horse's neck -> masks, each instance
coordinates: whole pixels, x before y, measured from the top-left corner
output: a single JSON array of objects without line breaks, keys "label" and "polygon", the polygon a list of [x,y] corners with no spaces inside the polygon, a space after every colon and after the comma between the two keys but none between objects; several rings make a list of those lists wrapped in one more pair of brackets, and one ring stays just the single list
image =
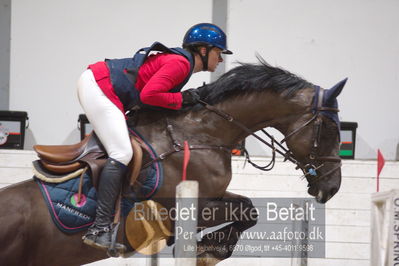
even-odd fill
[{"label": "horse's neck", "polygon": [[[167,123],[171,124],[178,140],[187,140],[197,144],[202,143],[218,145],[234,145],[241,139],[249,135],[239,127],[221,117],[215,113],[203,108],[204,109],[190,111],[186,113],[176,114],[171,113],[167,114],[156,112],[145,112],[140,115],[139,131],[145,136],[150,136],[150,138],[158,139],[158,135],[162,133],[167,138],[166,142],[170,143],[170,136],[166,129]],[[261,92],[249,94],[228,99],[215,105],[217,109],[230,115],[237,121],[243,124],[251,130],[255,131],[270,125],[269,122],[281,118],[285,118],[297,113],[303,113],[310,104],[312,92],[309,88],[301,91],[289,99],[285,99],[281,94],[270,92]],[[284,134],[293,119],[299,119],[295,115],[290,119],[283,119],[284,123],[278,122],[272,125]]]},{"label": "horse's neck", "polygon": [[[300,91],[294,96],[289,99],[285,99],[281,94],[270,92],[263,92],[250,94],[243,97],[236,97],[218,104],[215,107],[232,116],[237,121],[243,124],[248,128],[254,131],[270,126],[275,128],[285,135],[289,124],[294,120],[300,118],[294,114],[304,113],[308,108],[312,99],[313,89],[305,89]],[[222,122],[220,117],[214,118],[222,125],[219,127],[215,127],[213,134],[218,136],[223,139],[232,144],[241,138],[245,138],[248,134],[232,123],[226,121]],[[270,123],[273,121],[272,126]]]}]

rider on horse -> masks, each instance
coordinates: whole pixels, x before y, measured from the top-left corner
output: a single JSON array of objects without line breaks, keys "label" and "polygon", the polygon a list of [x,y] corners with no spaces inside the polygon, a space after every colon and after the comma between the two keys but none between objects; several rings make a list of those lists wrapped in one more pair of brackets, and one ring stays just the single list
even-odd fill
[{"label": "rider on horse", "polygon": [[[88,66],[87,70],[82,74],[78,82],[78,96],[81,105],[96,134],[104,146],[108,156],[106,163],[101,173],[97,194],[97,205],[95,221],[83,238],[84,243],[102,249],[107,249],[111,246],[112,224],[116,201],[119,194],[123,179],[127,172],[127,166],[132,158],[133,154],[126,121],[125,112],[139,108],[145,105],[156,106],[176,110],[196,104],[199,99],[196,89],[191,89],[180,92],[193,73],[204,71],[214,72],[219,62],[223,61],[221,54],[233,54],[226,48],[226,35],[217,25],[206,23],[201,23],[191,27],[184,36],[183,48],[169,48],[157,42],[150,47],[141,49],[131,58],[105,60]],[[153,50],[161,53],[150,54]]]}]

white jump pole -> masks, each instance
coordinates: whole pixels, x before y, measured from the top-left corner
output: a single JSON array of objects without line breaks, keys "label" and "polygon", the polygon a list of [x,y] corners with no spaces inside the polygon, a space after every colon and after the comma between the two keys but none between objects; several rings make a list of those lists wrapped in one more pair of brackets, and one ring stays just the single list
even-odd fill
[{"label": "white jump pole", "polygon": [[176,188],[176,207],[179,214],[176,220],[175,229],[175,259],[176,257],[175,266],[196,266],[197,240],[196,236],[197,232],[197,227],[198,189],[198,181],[182,181]]},{"label": "white jump pole", "polygon": [[190,151],[186,140],[184,143],[184,156],[182,180],[176,187],[176,210],[175,233],[175,266],[196,266],[197,240],[196,236],[197,232],[198,201],[199,187],[198,181],[186,180],[186,172],[190,156]]}]

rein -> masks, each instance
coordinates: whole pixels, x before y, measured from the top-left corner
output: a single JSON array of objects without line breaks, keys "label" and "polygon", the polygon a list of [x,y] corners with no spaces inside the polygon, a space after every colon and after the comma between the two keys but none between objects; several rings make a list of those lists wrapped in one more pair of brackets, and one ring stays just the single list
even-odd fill
[{"label": "rein", "polygon": [[[312,108],[313,116],[301,126],[288,134],[280,143],[275,141],[274,137],[272,136],[263,129],[261,131],[270,139],[270,143],[257,135],[249,128],[239,121],[235,120],[232,116],[216,108],[201,100],[198,101],[207,109],[213,112],[229,122],[240,128],[249,135],[252,136],[272,149],[272,158],[269,164],[265,166],[260,166],[250,160],[249,152],[245,149],[244,152],[247,161],[256,168],[263,171],[268,171],[272,170],[275,164],[275,156],[276,152],[283,156],[285,161],[290,161],[296,165],[296,169],[301,169],[305,175],[301,176],[308,179],[309,185],[316,183],[323,179],[341,167],[341,157],[325,156],[319,156],[318,153],[322,122],[320,115],[320,111],[339,112],[338,108],[322,107],[323,102],[324,90],[319,87],[314,97],[317,98],[317,106]],[[281,145],[288,139],[312,123],[314,121],[313,132],[313,144],[309,155],[310,163],[305,165],[294,158],[292,152]],[[317,175],[317,170],[324,166],[324,162],[316,167],[316,161],[327,162],[332,162],[339,163],[337,166],[320,176]],[[269,120],[269,124],[270,124],[279,119]],[[276,143],[278,146],[276,149],[275,145]]]},{"label": "rein", "polygon": [[[256,168],[263,171],[268,171],[272,170],[275,164],[276,152],[283,156],[285,161],[289,161],[295,164],[297,169],[301,169],[304,174],[302,178],[307,178],[309,185],[316,183],[323,179],[341,167],[341,157],[323,156],[319,156],[318,153],[322,122],[320,115],[321,111],[339,112],[338,108],[322,107],[324,91],[322,88],[318,88],[315,98],[317,98],[317,105],[307,112],[311,111],[315,114],[301,126],[288,134],[279,143],[267,132],[263,129],[260,130],[271,140],[269,142],[259,136],[252,130],[239,121],[234,119],[232,116],[218,109],[202,100],[197,101],[201,104],[208,110],[214,113],[243,130],[247,134],[252,136],[267,146],[272,149],[272,158],[269,164],[265,166],[260,166],[250,160],[250,156],[247,150],[245,148],[244,153],[247,161]],[[310,162],[305,165],[294,158],[294,156],[291,151],[282,145],[288,139],[312,123],[314,121],[313,130],[313,144],[309,156]],[[167,130],[168,134],[172,141],[173,145],[173,149],[163,153],[144,165],[143,168],[147,167],[159,160],[163,160],[167,157],[173,154],[184,150],[184,146],[176,139],[173,126],[166,117]],[[191,150],[211,149],[230,151],[233,147],[213,145],[190,145],[187,147]],[[317,175],[317,170],[323,167],[325,163],[322,163],[317,166],[316,161],[325,162],[332,162],[339,163],[337,166],[320,176]],[[273,119],[266,122],[270,125],[283,118]],[[304,113],[294,115],[296,116]]]},{"label": "rein", "polygon": [[[279,143],[275,141],[274,137],[272,136],[263,129],[261,130],[266,136],[270,138],[271,142],[270,143],[259,136],[252,130],[244,125],[240,121],[236,120],[230,115],[201,100],[198,101],[207,109],[211,111],[220,116],[229,122],[240,128],[248,134],[254,137],[261,142],[267,146],[272,149],[272,159],[270,163],[266,166],[260,166],[251,161],[249,155],[248,151],[246,149],[244,152],[247,161],[256,168],[265,171],[269,171],[273,169],[275,162],[275,156],[276,152],[283,156],[285,161],[290,161],[297,165],[296,169],[303,168],[305,167],[293,157],[292,153]],[[271,121],[270,119],[269,124],[273,124],[276,119]],[[275,142],[280,148],[275,148]],[[310,122],[315,118],[313,118],[306,123]],[[298,129],[300,129],[307,125],[305,125]]]}]

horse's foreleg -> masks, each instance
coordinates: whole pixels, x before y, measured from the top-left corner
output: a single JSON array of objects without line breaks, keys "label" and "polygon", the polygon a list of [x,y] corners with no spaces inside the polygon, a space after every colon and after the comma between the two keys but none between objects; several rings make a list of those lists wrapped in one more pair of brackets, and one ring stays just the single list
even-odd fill
[{"label": "horse's foreleg", "polygon": [[258,215],[256,208],[253,206],[252,201],[248,198],[234,193],[226,192],[225,196],[220,200],[215,200],[209,201],[200,208],[201,212],[199,214],[199,226],[203,228],[229,223],[225,226],[213,232],[203,235],[201,240],[198,244],[198,251],[199,255],[198,260],[198,265],[213,265],[218,262],[231,256],[238,240],[243,232],[256,224]]}]

